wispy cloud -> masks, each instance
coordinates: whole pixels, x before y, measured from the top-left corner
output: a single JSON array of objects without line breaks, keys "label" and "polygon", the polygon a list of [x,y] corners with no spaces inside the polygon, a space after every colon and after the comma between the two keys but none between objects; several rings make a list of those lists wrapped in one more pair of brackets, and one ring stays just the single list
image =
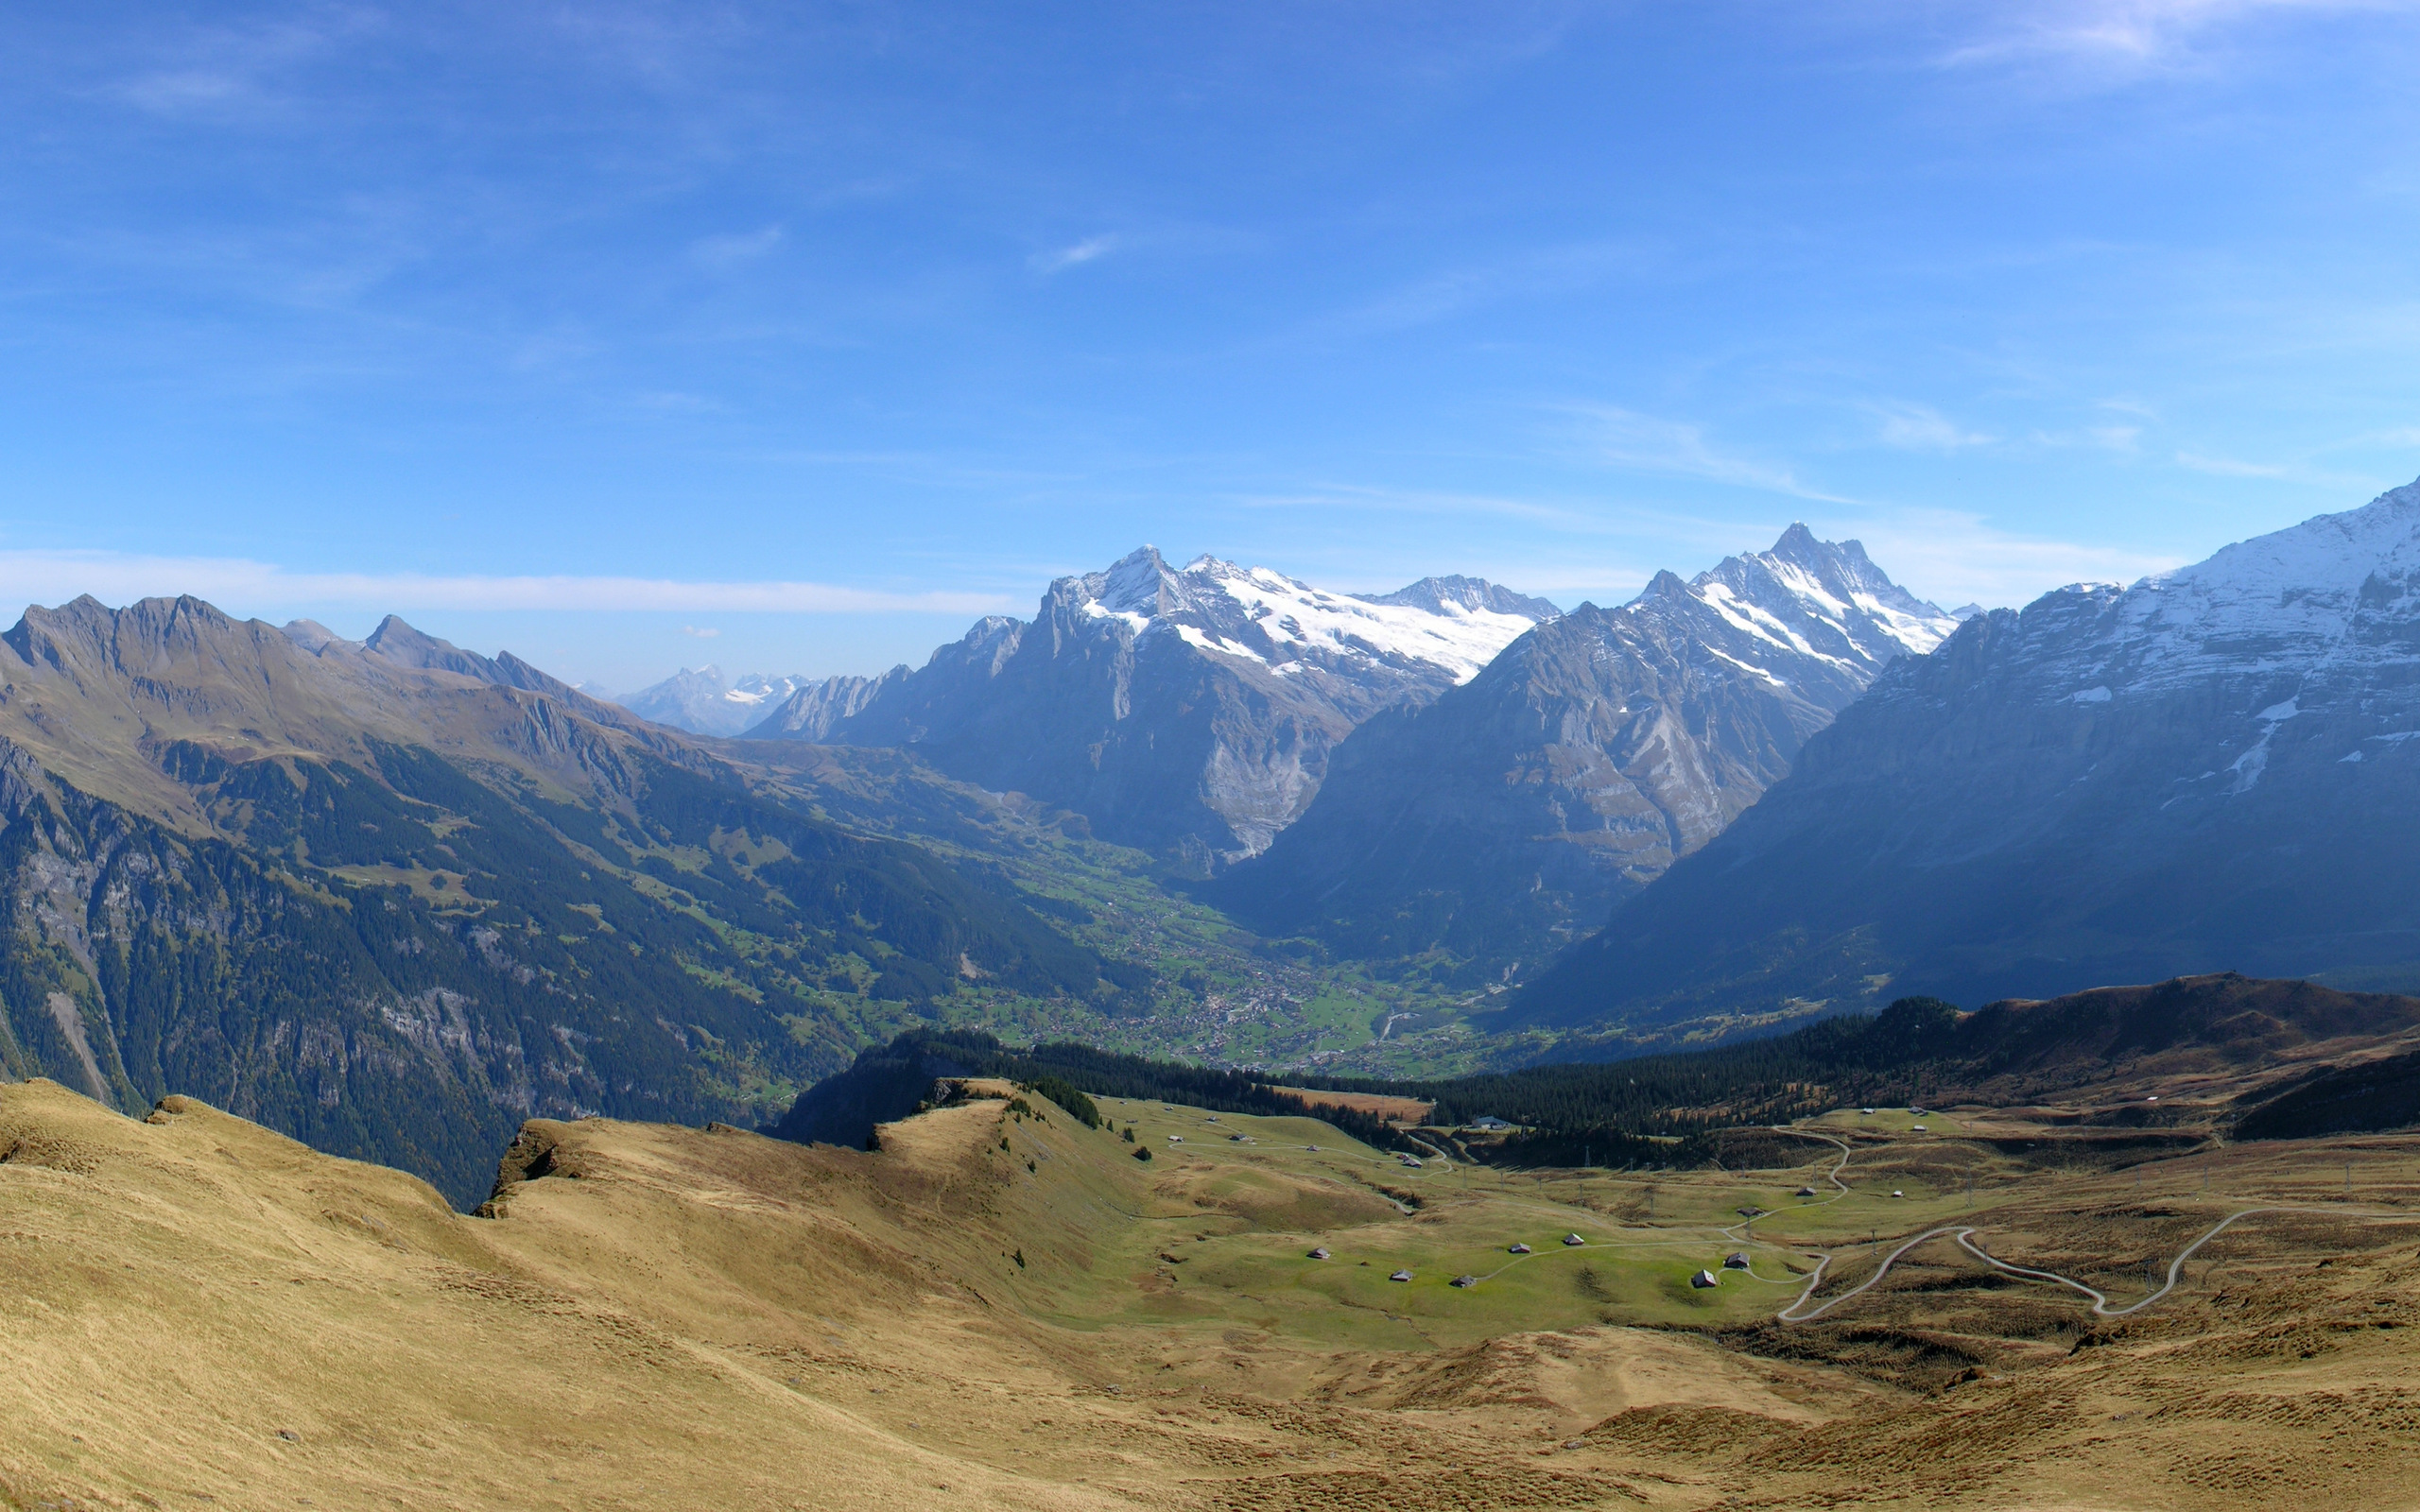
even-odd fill
[{"label": "wispy cloud", "polygon": [[1718,449],[1699,425],[1655,418],[1613,405],[1574,406],[1590,423],[1589,447],[1599,459],[1616,466],[1691,477],[1825,502],[1853,504],[1857,501],[1823,491],[1802,481],[1789,467]]},{"label": "wispy cloud", "polygon": [[2294,463],[2261,463],[2228,457],[2178,451],[2173,457],[2177,465],[2195,472],[2217,476],[2262,479],[2320,487],[2377,490],[2385,487],[2375,477],[2330,472]]},{"label": "wispy cloud", "polygon": [[2407,0],[2051,0],[2048,3],[1985,8],[1991,19],[1986,31],[1952,49],[1942,60],[1951,67],[2056,57],[2129,70],[2165,67],[2190,57],[2223,27],[2267,13],[2373,11],[2412,9]]},{"label": "wispy cloud", "polygon": [[1387,289],[1361,302],[1313,322],[1313,334],[1356,335],[1409,329],[1448,318],[1466,310],[1504,301],[1566,295],[1593,286],[1609,277],[1648,266],[1651,254],[1632,242],[1587,243],[1544,248],[1520,256],[1444,270]]},{"label": "wispy cloud", "polygon": [[210,26],[169,35],[159,47],[157,66],[122,77],[102,91],[103,94],[145,112],[170,119],[232,121],[290,114],[292,104],[284,88],[298,69],[383,26],[386,18],[364,6],[319,7],[308,23],[291,22],[249,27]]},{"label": "wispy cloud", "polygon": [[1584,509],[1504,496],[1347,484],[1316,484],[1296,490],[1239,495],[1235,502],[1247,508],[1322,508],[1444,517],[1497,516],[1523,520],[1568,530],[1596,531],[1606,528],[1602,520]]},{"label": "wispy cloud", "polygon": [[1876,563],[1901,584],[1946,608],[1975,602],[1989,607],[2018,607],[2054,588],[2078,581],[2131,581],[2182,565],[2187,558],[2112,546],[2083,544],[2005,530],[1972,513],[1930,508],[1903,508],[1874,517],[1815,524],[1820,535],[1860,539]]},{"label": "wispy cloud", "polygon": [[842,613],[924,612],[985,613],[1000,610],[1009,603],[997,594],[946,592],[904,593],[798,581],[706,581],[596,576],[471,576],[299,572],[246,558],[159,557],[93,551],[0,550],[0,602],[59,604],[86,593],[114,605],[144,597],[191,593],[238,613],[262,613],[313,607],[406,610]]},{"label": "wispy cloud", "polygon": [[761,259],[775,250],[786,238],[782,226],[771,225],[751,232],[720,234],[700,238],[691,243],[688,250],[691,260],[711,270],[720,272]]},{"label": "wispy cloud", "polygon": [[2121,455],[2132,455],[2140,452],[2141,426],[2115,424],[2084,427],[2074,431],[2055,431],[2036,430],[2028,437],[2032,445],[2048,448],[2096,447]]},{"label": "wispy cloud", "polygon": [[723,632],[717,627],[705,627],[684,625],[680,627],[680,633],[689,637],[700,639],[710,639],[718,637]]},{"label": "wispy cloud", "polygon": [[2222,476],[2272,478],[2286,478],[2290,470],[2279,465],[2258,464],[2228,458],[2205,456],[2179,451],[2174,457],[2177,464],[2189,470]]},{"label": "wispy cloud", "polygon": [[1116,234],[1101,234],[1055,249],[1036,252],[1028,258],[1028,266],[1036,272],[1048,275],[1095,261],[1119,249],[1124,243]]},{"label": "wispy cloud", "polygon": [[1907,450],[1949,451],[1987,444],[1996,439],[1993,436],[1966,430],[1930,405],[1904,402],[1882,402],[1870,406],[1879,419],[1879,438],[1884,444]]}]

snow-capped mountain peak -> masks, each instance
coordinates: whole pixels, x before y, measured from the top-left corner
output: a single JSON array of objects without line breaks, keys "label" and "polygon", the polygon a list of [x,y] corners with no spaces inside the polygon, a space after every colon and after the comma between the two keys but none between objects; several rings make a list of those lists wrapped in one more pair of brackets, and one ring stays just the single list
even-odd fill
[{"label": "snow-capped mountain peak", "polygon": [[1730,557],[1685,583],[1670,572],[1660,573],[1624,610],[1632,615],[1686,613],[1693,605],[1720,619],[1733,634],[1709,638],[1709,643],[1745,637],[1748,659],[1760,665],[1768,654],[1809,658],[1865,677],[1900,655],[1929,653],[1956,629],[1958,618],[1901,589],[1870,561],[1858,541],[1820,541],[1804,524],[1793,524],[1769,551]]}]

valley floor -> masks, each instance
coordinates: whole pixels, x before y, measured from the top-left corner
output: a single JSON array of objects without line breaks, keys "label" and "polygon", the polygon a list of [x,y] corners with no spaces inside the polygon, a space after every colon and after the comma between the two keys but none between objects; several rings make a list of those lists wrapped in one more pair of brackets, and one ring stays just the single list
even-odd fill
[{"label": "valley floor", "polygon": [[[886,1126],[880,1153],[790,1145],[738,1131],[592,1122],[528,1125],[492,1218],[459,1216],[414,1177],[333,1159],[182,1098],[138,1123],[43,1081],[1,1088],[0,1506],[41,1507],[848,1508],[913,1506],[1434,1509],[1609,1506],[2269,1507],[2282,1495],[2420,1505],[2420,1140],[2405,1137],[2242,1146],[2070,1133],[2017,1111],[1841,1115],[1799,1125],[1802,1168],[1732,1173],[1495,1173],[1447,1156],[1414,1169],[1318,1124],[1104,1099],[1108,1130],[987,1096]],[[2118,1311],[2156,1292],[2180,1250],[2232,1211],[2259,1206],[2177,1266],[2175,1291],[2126,1317],[2097,1315],[2083,1292],[1994,1270],[1972,1249],[2092,1286]]]}]

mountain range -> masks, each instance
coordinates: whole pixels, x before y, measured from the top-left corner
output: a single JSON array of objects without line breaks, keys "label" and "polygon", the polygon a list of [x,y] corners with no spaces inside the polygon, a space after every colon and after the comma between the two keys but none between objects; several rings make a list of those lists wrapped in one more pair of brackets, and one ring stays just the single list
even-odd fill
[{"label": "mountain range", "polygon": [[1616,912],[1608,925],[1530,986],[1514,1012],[1528,1022],[1618,1028],[1715,1013],[1835,1010],[1914,991],[1967,1002],[2229,969],[2268,976],[2407,969],[2420,960],[2420,484],[2226,548],[2202,563],[2129,586],[2080,585],[1968,621],[1933,654],[1898,661],[1804,749],[1793,770],[1723,833]]},{"label": "mountain range", "polygon": [[717,666],[710,664],[695,669],[683,668],[662,681],[614,700],[644,718],[700,735],[730,736],[740,734],[813,680],[802,676],[747,674],[732,681]]},{"label": "mountain range", "polygon": [[1739,1036],[1916,993],[1969,1004],[2225,970],[2394,988],[2420,968],[2420,484],[2128,587],[2081,585],[1962,622],[1897,588],[1854,541],[1824,543],[1801,525],[1688,581],[1666,573],[1625,606],[1572,611],[1466,576],[1359,597],[1207,557],[1174,568],[1149,548],[1051,587],[1033,620],[985,619],[918,669],[800,683],[738,740],[672,728],[779,688],[698,668],[620,707],[505,654],[486,658],[389,618],[358,642],[309,622],[237,621],[193,598],[30,609],[0,640],[0,1074],[50,1076],[130,1112],[170,1091],[201,1096],[328,1150],[402,1164],[471,1201],[495,1144],[527,1115],[763,1122],[869,1044],[923,1024],[1055,1035],[1246,1064],[1279,1043],[1289,1064],[1466,1070]]},{"label": "mountain range", "polygon": [[972,990],[1098,1001],[1117,996],[1101,961],[994,879],[759,796],[743,772],[674,733],[580,694],[514,658],[470,654],[390,618],[359,643],[313,626],[235,621],[194,598],[147,600],[116,610],[85,597],[58,610],[31,609],[0,642],[0,1068],[14,1078],[43,1074],[130,1112],[173,1091],[206,1096],[322,1148],[405,1166],[474,1201],[498,1140],[537,1110],[688,1121],[760,1118],[908,1009]]},{"label": "mountain range", "polygon": [[1054,581],[1031,622],[988,616],[917,669],[901,667],[873,679],[834,679],[802,688],[748,733],[752,737],[908,747],[947,774],[991,790],[1013,790],[1084,816],[1099,836],[1158,853],[1202,875],[1258,852],[1303,812],[1325,776],[1330,750],[1366,718],[1390,705],[1425,702],[1476,675],[1511,642],[1559,612],[1552,604],[1466,576],[1426,578],[1388,595],[1327,593],[1267,568],[1247,568],[1206,556],[1177,569],[1146,545],[1103,571]]},{"label": "mountain range", "polygon": [[1398,705],[1370,719],[1337,749],[1317,798],[1265,852],[1227,875],[1216,897],[1254,926],[1271,934],[1313,933],[1353,955],[1409,956],[1437,948],[1497,972],[1543,958],[1601,922],[1610,907],[1716,836],[1789,771],[1801,747],[1895,659],[1932,651],[1958,622],[1893,584],[1854,541],[1827,544],[1794,524],[1769,551],[1730,558],[1690,581],[1661,572],[1634,601],[1610,610],[1588,605],[1530,629],[1478,674],[1425,705]]}]

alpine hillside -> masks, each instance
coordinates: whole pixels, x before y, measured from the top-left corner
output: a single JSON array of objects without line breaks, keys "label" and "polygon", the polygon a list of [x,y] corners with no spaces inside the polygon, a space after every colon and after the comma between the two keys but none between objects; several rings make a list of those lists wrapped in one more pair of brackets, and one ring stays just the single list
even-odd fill
[{"label": "alpine hillside", "polygon": [[1720,1012],[1833,1010],[1914,991],[1970,1001],[2231,969],[2270,977],[2420,962],[2420,484],[2222,550],[2204,562],[2126,587],[2080,585],[1970,621],[1932,656],[1902,660],[1805,749],[1795,769],[1728,831],[1638,896],[1527,992],[1517,1012],[1537,1021],[1620,1026]]},{"label": "alpine hillside", "polygon": [[992,790],[1013,790],[1083,815],[1098,833],[1206,872],[1257,852],[1301,814],[1325,776],[1330,749],[1366,718],[1393,704],[1426,702],[1475,675],[1518,636],[1557,614],[1554,605],[1468,577],[1428,578],[1393,593],[1364,597],[1326,593],[1266,568],[1248,568],[1207,557],[1175,569],[1146,545],[1104,571],[1054,581],[1032,622],[989,616],[919,669],[808,685],[751,731],[750,736],[912,747],[943,772]]},{"label": "alpine hillside", "polygon": [[1115,1001],[1102,960],[1025,905],[1016,890],[898,840],[862,835],[758,795],[738,771],[674,733],[579,694],[511,657],[481,658],[389,620],[360,643],[312,626],[239,622],[193,598],[147,600],[118,610],[89,599],[31,610],[0,639],[0,1073],[46,1076],[128,1112],[170,1093],[202,1096],[328,1151],[405,1166],[467,1202],[482,1191],[497,1143],[533,1114],[752,1121],[786,1108],[798,1083],[841,1064],[859,1043],[970,992]]},{"label": "alpine hillside", "polygon": [[1610,610],[1588,605],[1530,629],[1477,677],[1424,707],[1389,709],[1364,724],[1336,752],[1316,799],[1265,853],[1231,872],[1218,889],[1220,902],[1268,934],[1311,933],[1350,954],[1397,958],[1438,949],[1489,976],[1548,954],[1603,920],[1607,909],[1715,837],[1788,771],[1802,747],[1896,658],[1931,651],[1958,622],[1895,586],[1854,541],[1825,543],[1794,524],[1769,551],[1730,558],[1690,581],[1661,572],[1634,602]]}]

